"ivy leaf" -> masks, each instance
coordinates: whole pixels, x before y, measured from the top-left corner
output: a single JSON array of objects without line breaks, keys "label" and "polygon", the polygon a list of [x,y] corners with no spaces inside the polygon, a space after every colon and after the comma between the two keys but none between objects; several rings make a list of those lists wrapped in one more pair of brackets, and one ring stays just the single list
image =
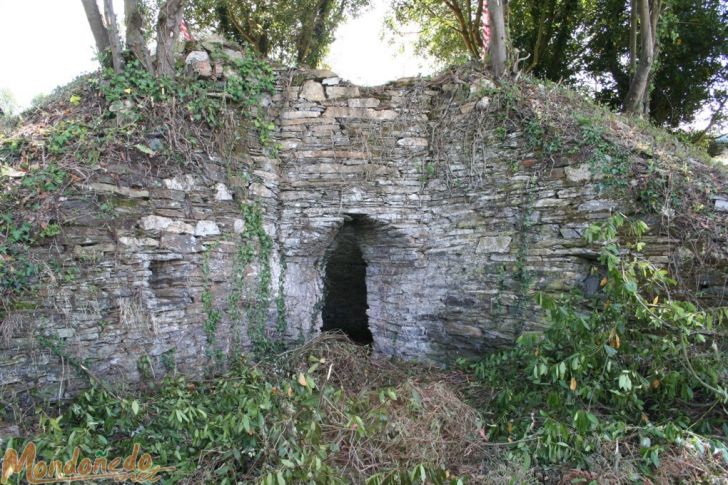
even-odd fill
[{"label": "ivy leaf", "polygon": [[632,383],[630,377],[625,373],[620,375],[618,382],[620,388],[625,391],[630,391],[632,388]]},{"label": "ivy leaf", "polygon": [[156,152],[154,150],[147,146],[142,144],[137,144],[133,146],[143,153],[152,156],[156,155]]},{"label": "ivy leaf", "polygon": [[306,387],[307,385],[307,381],[305,376],[303,373],[299,373],[298,378],[298,383],[302,386]]},{"label": "ivy leaf", "polygon": [[637,292],[637,285],[635,281],[626,281],[624,286],[626,291],[633,294]]}]

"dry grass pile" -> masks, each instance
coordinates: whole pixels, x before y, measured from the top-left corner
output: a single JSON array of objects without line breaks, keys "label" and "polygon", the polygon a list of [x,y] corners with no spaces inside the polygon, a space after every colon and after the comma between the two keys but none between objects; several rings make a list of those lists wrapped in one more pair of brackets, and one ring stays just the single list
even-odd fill
[{"label": "dry grass pile", "polygon": [[601,448],[591,456],[589,470],[574,469],[563,472],[559,484],[566,485],[574,483],[596,483],[600,485],[617,485],[637,483],[643,483],[647,485],[660,484],[701,484],[728,485],[728,463],[720,456],[712,456],[707,452],[691,444],[677,445],[670,447],[661,457],[660,463],[654,471],[652,478],[646,478],[640,474],[637,465],[641,460],[639,450],[623,443],[605,442]]},{"label": "dry grass pile", "polygon": [[285,356],[287,364],[297,371],[312,369],[320,385],[326,384],[337,391],[322,395],[322,411],[326,416],[322,428],[327,442],[337,444],[338,452],[331,457],[337,468],[346,472],[352,483],[359,483],[372,474],[393,469],[409,469],[420,464],[446,469],[457,475],[474,478],[479,475],[487,451],[480,434],[481,425],[478,412],[461,398],[457,388],[462,376],[457,372],[448,372],[422,364],[398,362],[371,356],[368,348],[354,345],[342,334],[326,333]]},{"label": "dry grass pile", "polygon": [[[640,466],[644,461],[638,449],[623,443],[606,442],[590,458],[589,470],[534,466],[526,469],[521,463],[510,461],[510,443],[489,443],[484,440],[481,419],[482,406],[492,397],[492,390],[483,388],[459,371],[444,370],[417,363],[395,361],[371,355],[370,348],[355,345],[342,334],[325,333],[309,342],[285,354],[280,364],[288,371],[310,373],[323,391],[321,396],[322,430],[324,441],[336,445],[328,460],[352,483],[364,483],[368,476],[393,470],[411,469],[420,464],[444,469],[465,479],[466,483],[489,484],[569,484],[573,483],[624,484],[647,479],[640,474]],[[728,476],[728,468],[721,457],[712,457],[700,452],[699,447],[687,444],[674,447],[662,456],[653,476],[654,483],[728,483],[715,481],[715,477]]]}]

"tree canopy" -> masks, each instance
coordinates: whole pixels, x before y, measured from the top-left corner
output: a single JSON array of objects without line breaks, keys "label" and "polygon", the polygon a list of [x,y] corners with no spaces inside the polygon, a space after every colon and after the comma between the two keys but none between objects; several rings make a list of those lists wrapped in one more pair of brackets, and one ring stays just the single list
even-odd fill
[{"label": "tree canopy", "polygon": [[199,0],[188,5],[188,16],[200,29],[211,29],[244,45],[248,45],[260,55],[291,65],[306,65],[314,67],[320,65],[330,45],[333,41],[336,28],[349,16],[357,16],[372,0]]},{"label": "tree canopy", "polygon": [[[506,20],[512,49],[511,62],[518,56],[525,59],[520,68],[538,77],[588,88],[597,99],[616,107],[624,106],[633,80],[638,70],[641,51],[639,44],[646,34],[639,31],[641,22],[634,17],[643,3],[650,14],[655,13],[651,60],[645,83],[644,111],[657,124],[675,127],[694,120],[697,113],[710,103],[719,108],[725,105],[728,55],[728,6],[719,0],[666,0],[658,3],[644,0],[510,0],[507,4]],[[482,24],[480,14],[484,0],[395,0],[386,25],[395,37],[400,29],[413,23],[420,27],[417,50],[447,64],[483,59]]]},{"label": "tree canopy", "polygon": [[6,115],[10,115],[14,114],[17,109],[17,102],[13,94],[9,89],[5,88],[0,88],[0,116]]}]

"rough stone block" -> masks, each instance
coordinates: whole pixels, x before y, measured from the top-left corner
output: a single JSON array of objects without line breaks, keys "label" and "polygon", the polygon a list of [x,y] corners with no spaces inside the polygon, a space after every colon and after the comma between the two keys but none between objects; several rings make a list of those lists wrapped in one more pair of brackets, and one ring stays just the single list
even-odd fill
[{"label": "rough stone block", "polygon": [[315,118],[321,116],[321,111],[284,111],[281,115],[282,120],[296,120],[310,118]]},{"label": "rough stone block", "polygon": [[163,180],[163,183],[166,188],[170,190],[184,191],[187,192],[194,190],[196,190],[198,186],[196,178],[192,175],[189,174],[185,175]]},{"label": "rough stone block", "polygon": [[193,51],[188,54],[185,60],[186,69],[191,73],[204,78],[208,78],[212,76],[212,68],[209,55],[206,51]]},{"label": "rough stone block", "polygon": [[195,236],[191,235],[171,234],[165,233],[161,235],[160,248],[182,253],[193,253],[201,251],[201,246],[199,245]]},{"label": "rough stone block", "polygon": [[212,236],[221,234],[220,230],[217,224],[214,221],[205,220],[201,221],[198,221],[195,228],[194,233],[195,236]]},{"label": "rough stone block", "polygon": [[581,212],[597,212],[610,211],[616,208],[616,203],[610,200],[598,200],[591,200],[579,205],[578,210]]},{"label": "rough stone block", "polygon": [[336,99],[348,97],[356,97],[360,95],[359,88],[355,86],[326,86],[326,94],[329,99]]},{"label": "rough stone block", "polygon": [[98,193],[109,194],[115,194],[131,198],[149,198],[149,190],[134,189],[127,187],[121,187],[110,184],[100,183],[92,183],[87,186],[90,190]]},{"label": "rough stone block", "polygon": [[123,237],[119,237],[119,244],[128,248],[129,249],[138,249],[144,247],[159,247],[159,241],[151,238],[141,238],[127,237],[121,236]]},{"label": "rough stone block", "polygon": [[398,117],[398,113],[393,110],[378,110],[370,108],[360,108],[338,107],[328,107],[324,112],[323,116],[331,118],[357,118],[379,120],[390,120]]},{"label": "rough stone block", "polygon": [[509,236],[489,236],[485,237],[481,237],[476,248],[476,253],[505,253],[509,252],[512,238]]},{"label": "rough stone block", "polygon": [[453,322],[449,322],[445,324],[446,331],[451,335],[472,338],[479,338],[483,336],[483,331],[479,328],[471,325],[467,325]]},{"label": "rough stone block", "polygon": [[374,108],[380,106],[380,100],[375,98],[354,98],[347,101],[348,106],[352,108]]},{"label": "rough stone block", "polygon": [[402,138],[397,141],[397,145],[400,146],[410,148],[425,148],[429,145],[429,141],[425,138],[410,137],[406,138]]},{"label": "rough stone block", "polygon": [[191,225],[184,222],[166,217],[154,215],[146,216],[141,219],[140,224],[143,229],[147,231],[165,231],[177,233],[183,233],[194,234],[194,229]]},{"label": "rough stone block", "polygon": [[233,200],[233,196],[225,184],[219,182],[216,186],[215,200],[220,201],[224,201]]},{"label": "rough stone block", "polygon": [[576,167],[570,166],[566,166],[564,169],[567,179],[573,182],[578,183],[588,181],[590,180],[592,176],[590,168],[588,164],[582,164]]},{"label": "rough stone block", "polygon": [[311,101],[319,102],[324,101],[326,97],[323,86],[319,83],[315,81],[309,80],[304,83],[299,94],[299,98]]}]

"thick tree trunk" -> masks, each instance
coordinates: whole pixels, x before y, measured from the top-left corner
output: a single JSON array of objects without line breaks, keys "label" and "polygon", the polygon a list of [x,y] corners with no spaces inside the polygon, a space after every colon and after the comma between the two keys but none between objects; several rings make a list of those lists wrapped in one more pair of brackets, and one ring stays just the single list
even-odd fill
[{"label": "thick tree trunk", "polygon": [[104,65],[108,65],[105,58],[109,55],[110,44],[108,31],[104,24],[103,18],[98,7],[96,0],[81,0],[83,6],[86,14],[87,19],[94,37],[100,61]]},{"label": "thick tree trunk", "polygon": [[643,114],[644,102],[649,85],[650,75],[654,61],[654,54],[656,42],[656,31],[661,7],[659,0],[653,0],[652,6],[650,0],[635,0],[638,8],[640,43],[640,51],[639,60],[624,103],[625,112],[633,114]]},{"label": "thick tree trunk", "polygon": [[502,77],[506,69],[507,53],[505,23],[504,0],[488,0],[488,6],[490,18],[491,32],[490,52],[493,75],[496,79]]},{"label": "thick tree trunk", "polygon": [[630,75],[633,76],[636,70],[637,60],[637,28],[638,18],[636,6],[637,0],[630,0],[630,33],[629,37],[630,53]]},{"label": "thick tree trunk", "polygon": [[113,8],[112,0],[104,0],[104,10],[111,53],[114,71],[118,73],[122,72],[124,66],[123,65],[121,41],[118,30],[118,26],[115,14]]},{"label": "thick tree trunk", "polygon": [[306,34],[306,38],[303,39],[303,50],[299,49],[297,55],[299,64],[305,64],[315,68],[321,63],[322,47],[325,43],[327,21],[331,15],[331,11],[335,5],[332,0],[321,0],[317,9],[317,14],[310,33]]},{"label": "thick tree trunk", "polygon": [[157,24],[156,74],[159,76],[170,76],[174,75],[175,69],[175,48],[179,33],[180,24],[182,20],[184,0],[166,0],[160,8]]},{"label": "thick tree trunk", "polygon": [[153,67],[150,54],[143,33],[143,18],[139,9],[139,5],[138,0],[125,0],[126,45],[127,49],[133,53],[147,71],[151,71]]}]

